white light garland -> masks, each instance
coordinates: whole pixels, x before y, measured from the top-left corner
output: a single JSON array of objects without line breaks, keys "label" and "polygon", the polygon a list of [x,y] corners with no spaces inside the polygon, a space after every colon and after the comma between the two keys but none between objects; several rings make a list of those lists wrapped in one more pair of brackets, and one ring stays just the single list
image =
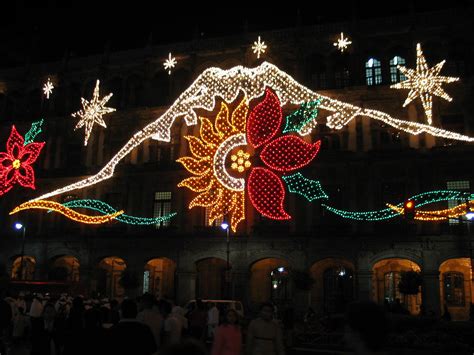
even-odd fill
[{"label": "white light garland", "polygon": [[253,53],[257,55],[258,60],[262,54],[264,54],[267,48],[267,46],[264,41],[261,41],[261,38],[262,37],[258,36],[258,40],[254,42],[253,47],[252,45]]},{"label": "white light garland", "polygon": [[346,48],[347,50],[348,45],[352,44],[352,40],[351,42],[346,36],[345,38],[343,32],[340,33],[340,38],[335,42],[332,44],[336,47],[343,53]]},{"label": "white light garland", "polygon": [[50,96],[51,95],[54,88],[54,86],[49,77],[47,81],[44,85],[43,88],[44,95],[45,95],[48,100]]},{"label": "white light garland", "polygon": [[[136,133],[131,138],[117,153],[97,174],[45,194],[36,199],[42,199],[94,185],[113,176],[116,165],[136,147],[149,138],[170,142],[172,124],[177,117],[184,117],[187,125],[195,125],[197,121],[196,109],[202,109],[210,111],[215,107],[216,97],[220,97],[230,104],[242,93],[250,100],[262,96],[268,87],[275,91],[280,101],[283,106],[287,104],[298,105],[309,101],[320,100],[319,109],[323,109],[333,112],[326,123],[329,127],[339,129],[343,127],[356,116],[364,116],[381,121],[393,127],[415,135],[425,132],[434,136],[463,141],[473,142],[474,138],[420,123],[396,119],[385,113],[380,111],[362,108],[321,95],[296,82],[291,76],[269,63],[265,62],[253,69],[237,66],[228,70],[224,70],[217,68],[210,68],[204,71],[176,100],[165,113]],[[300,133],[305,136],[311,132],[311,128],[304,126]]]},{"label": "white light garland", "polygon": [[452,98],[442,89],[441,84],[454,82],[460,79],[457,77],[438,76],[446,60],[444,60],[431,68],[429,69],[422,51],[420,43],[417,43],[417,49],[416,70],[407,68],[399,65],[397,67],[407,78],[405,81],[392,85],[391,88],[400,89],[410,89],[408,96],[403,105],[404,108],[406,106],[412,101],[418,97],[420,97],[427,119],[428,124],[432,124],[432,96],[434,95],[442,98],[450,102],[452,101]]},{"label": "white light garland", "polygon": [[112,97],[113,93],[111,93],[99,100],[99,87],[100,81],[97,79],[95,88],[93,93],[93,97],[91,101],[88,101],[81,97],[81,101],[83,108],[79,111],[72,114],[72,117],[80,117],[79,122],[75,125],[75,130],[85,126],[85,133],[84,146],[86,146],[92,130],[94,124],[97,123],[106,129],[106,125],[102,117],[104,115],[116,111],[116,108],[105,107],[105,105],[109,100]]},{"label": "white light garland", "polygon": [[213,167],[215,176],[220,183],[228,189],[236,191],[243,191],[245,187],[245,180],[242,178],[235,178],[229,175],[225,166],[225,162],[229,152],[233,149],[239,146],[247,145],[246,134],[242,133],[238,133],[229,137],[225,141],[221,143],[214,156],[214,162]]},{"label": "white light garland", "polygon": [[171,75],[171,70],[174,69],[177,63],[177,61],[175,57],[172,57],[172,55],[170,51],[168,59],[165,60],[163,64],[165,70],[167,70],[169,75]]}]

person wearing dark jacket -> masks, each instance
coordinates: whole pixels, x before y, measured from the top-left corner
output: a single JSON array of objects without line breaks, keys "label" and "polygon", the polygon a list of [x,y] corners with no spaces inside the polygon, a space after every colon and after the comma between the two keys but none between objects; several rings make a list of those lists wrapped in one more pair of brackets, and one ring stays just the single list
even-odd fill
[{"label": "person wearing dark jacket", "polygon": [[42,317],[38,318],[32,320],[31,351],[31,355],[61,355],[62,351],[62,336],[61,332],[62,326],[57,324],[55,317],[56,313],[54,305],[51,303],[47,303],[43,309]]},{"label": "person wearing dark jacket", "polygon": [[149,327],[136,319],[137,313],[137,304],[131,300],[125,299],[121,305],[121,309],[122,317],[118,324],[111,328],[110,339],[110,345],[112,349],[109,353],[116,355],[128,355],[132,354],[137,355],[150,355],[156,352],[157,348],[153,334]]}]

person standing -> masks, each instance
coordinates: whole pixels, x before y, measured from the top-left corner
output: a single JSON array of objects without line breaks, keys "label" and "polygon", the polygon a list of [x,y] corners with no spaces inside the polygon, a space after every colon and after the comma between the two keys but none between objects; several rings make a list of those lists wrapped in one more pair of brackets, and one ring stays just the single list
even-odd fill
[{"label": "person standing", "polygon": [[142,295],[140,302],[142,310],[137,314],[137,320],[140,321],[149,326],[154,336],[155,342],[158,349],[161,343],[161,332],[163,328],[163,318],[159,311],[154,308],[154,296],[149,293],[146,293]]},{"label": "person standing", "polygon": [[271,303],[265,303],[261,306],[260,315],[258,318],[251,321],[248,328],[247,339],[247,351],[248,355],[284,355],[285,353],[284,349],[281,329],[279,324],[273,320],[274,308]]},{"label": "person standing", "polygon": [[240,328],[238,322],[239,319],[236,310],[230,309],[226,311],[226,316],[221,325],[216,329],[212,351],[211,355],[241,355],[242,345],[242,337]]},{"label": "person standing", "polygon": [[214,302],[209,302],[209,307],[207,319],[208,331],[208,335],[209,339],[214,337],[215,330],[219,324],[219,311]]},{"label": "person standing", "polygon": [[60,332],[61,330],[55,320],[56,313],[54,305],[51,303],[46,303],[43,309],[42,317],[38,318],[32,318],[31,323],[32,327],[31,346],[31,355],[60,355],[62,350],[62,338]]}]

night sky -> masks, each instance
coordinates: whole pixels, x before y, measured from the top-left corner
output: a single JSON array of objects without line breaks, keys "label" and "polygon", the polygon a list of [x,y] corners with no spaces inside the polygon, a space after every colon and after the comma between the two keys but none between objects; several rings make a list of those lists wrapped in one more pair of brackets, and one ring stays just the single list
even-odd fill
[{"label": "night sky", "polygon": [[[127,0],[125,4],[120,1],[100,1],[23,0],[2,5],[0,25],[0,67],[9,67],[25,64],[28,59],[34,62],[43,62],[63,59],[66,53],[70,56],[81,56],[103,52],[106,45],[113,51],[145,47],[152,37],[152,44],[158,45],[180,41],[188,41],[198,37],[209,38],[242,33],[246,25],[249,32],[294,27],[299,19],[301,25],[308,25],[349,20],[355,16],[360,19],[383,16],[406,14],[412,5],[419,12],[451,7],[466,7],[469,1],[453,1],[441,4],[433,4],[433,1],[415,0],[400,3],[368,0],[364,1],[328,1],[327,5],[320,1],[308,2],[288,2],[287,6],[262,5],[255,7],[256,2],[223,1],[226,7],[185,5],[188,1],[171,0],[172,4],[163,5],[164,1],[155,1]],[[394,5],[398,7],[386,8]]]}]

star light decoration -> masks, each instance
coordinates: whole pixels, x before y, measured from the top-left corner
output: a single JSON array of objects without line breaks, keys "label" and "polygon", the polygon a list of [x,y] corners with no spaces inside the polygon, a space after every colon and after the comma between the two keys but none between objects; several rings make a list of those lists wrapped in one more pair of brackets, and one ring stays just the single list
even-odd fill
[{"label": "star light decoration", "polygon": [[177,62],[176,58],[171,56],[173,55],[171,53],[170,51],[168,59],[165,60],[163,64],[165,70],[168,70],[168,74],[171,75],[171,70],[176,67]]},{"label": "star light decoration", "polygon": [[259,36],[258,35],[258,40],[254,42],[253,47],[252,45],[253,53],[257,55],[258,60],[262,54],[266,52],[267,46],[264,41],[261,41],[261,37]]},{"label": "star light decoration", "polygon": [[47,81],[44,85],[43,88],[44,95],[45,95],[48,100],[50,96],[51,95],[54,88],[54,86],[49,77]]},{"label": "star light decoration", "polygon": [[337,41],[332,44],[336,47],[343,53],[346,48],[347,50],[348,45],[349,45],[353,42],[349,40],[348,37],[344,37],[343,31],[342,33],[341,31],[340,36]]},{"label": "star light decoration", "polygon": [[392,85],[391,88],[400,89],[410,89],[408,96],[403,105],[404,108],[406,106],[412,101],[418,97],[420,97],[427,119],[428,124],[432,124],[432,95],[438,96],[450,102],[452,101],[452,98],[445,92],[441,86],[442,83],[451,83],[459,80],[459,77],[454,77],[438,76],[445,62],[444,60],[429,69],[422,51],[420,43],[417,43],[417,52],[416,69],[409,69],[403,66],[396,66],[407,78],[405,81]]},{"label": "star light decoration", "polygon": [[98,123],[100,125],[105,128],[107,127],[102,117],[104,115],[116,111],[116,108],[105,107],[105,105],[109,100],[112,97],[113,93],[110,93],[106,96],[99,100],[99,86],[100,82],[98,79],[93,93],[93,97],[91,101],[81,98],[81,101],[83,108],[77,112],[72,114],[72,117],[80,117],[79,121],[76,125],[74,131],[85,126],[85,133],[84,146],[87,146],[88,140],[90,136],[94,123]]}]

